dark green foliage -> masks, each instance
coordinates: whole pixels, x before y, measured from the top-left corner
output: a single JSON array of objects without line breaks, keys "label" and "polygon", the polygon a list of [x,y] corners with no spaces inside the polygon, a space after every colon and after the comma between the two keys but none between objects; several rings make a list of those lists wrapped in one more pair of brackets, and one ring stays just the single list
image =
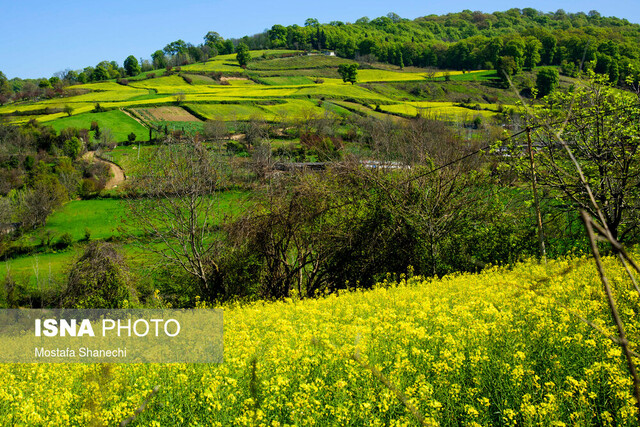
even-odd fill
[{"label": "dark green foliage", "polygon": [[509,81],[510,77],[516,74],[520,69],[515,59],[511,56],[502,56],[498,58],[496,66],[496,71],[499,77],[505,86],[507,86]]},{"label": "dark green foliage", "polygon": [[538,93],[538,97],[542,97],[546,96],[551,93],[557,88],[559,81],[559,77],[557,69],[553,68],[543,68],[538,72],[536,80],[536,86]]},{"label": "dark green foliage", "polygon": [[125,71],[128,76],[135,76],[139,74],[140,74],[141,69],[137,59],[132,54],[125,59],[124,63],[124,67]]},{"label": "dark green foliage", "polygon": [[237,53],[236,58],[238,62],[241,67],[246,68],[247,65],[251,59],[251,55],[249,51],[249,47],[245,44],[241,43],[237,46],[236,51]]},{"label": "dark green foliage", "polygon": [[67,287],[62,298],[62,306],[66,308],[123,308],[126,300],[130,299],[129,286],[129,277],[127,267],[123,257],[118,253],[113,245],[105,242],[93,242],[88,245],[83,253],[71,268],[68,276]]},{"label": "dark green foliage", "polygon": [[72,245],[73,241],[72,235],[71,234],[67,232],[60,236],[60,237],[57,242],[56,246],[61,249],[64,249]]},{"label": "dark green foliage", "polygon": [[82,141],[78,138],[74,136],[70,139],[64,141],[63,146],[63,150],[65,155],[74,161],[78,157],[82,150],[83,146]]},{"label": "dark green foliage", "polygon": [[353,84],[357,81],[357,76],[358,64],[340,64],[338,68],[338,72],[342,78],[344,82],[349,82]]},{"label": "dark green foliage", "polygon": [[73,114],[74,108],[68,104],[65,104],[63,110],[69,117]]}]

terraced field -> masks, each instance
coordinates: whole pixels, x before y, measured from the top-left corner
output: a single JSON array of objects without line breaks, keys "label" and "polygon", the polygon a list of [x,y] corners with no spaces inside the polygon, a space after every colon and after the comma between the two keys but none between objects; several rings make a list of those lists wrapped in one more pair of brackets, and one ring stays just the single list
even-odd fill
[{"label": "terraced field", "polygon": [[[8,117],[11,122],[22,123],[32,119],[51,124],[57,130],[71,126],[87,128],[93,121],[112,130],[118,142],[125,141],[128,134],[133,132],[139,141],[146,139],[149,133],[144,124],[170,123],[173,128],[180,129],[182,122],[197,122],[203,119],[215,119],[229,121],[244,121],[257,117],[269,121],[307,116],[311,111],[318,114],[348,114],[356,112],[381,118],[399,116],[407,117],[427,113],[449,120],[465,120],[477,115],[490,116],[496,113],[494,106],[481,106],[481,110],[475,111],[446,102],[437,103],[427,99],[417,102],[407,101],[406,92],[386,89],[390,84],[408,82],[419,83],[443,77],[444,71],[427,74],[427,70],[393,68],[388,65],[358,70],[358,85],[344,83],[338,76],[337,65],[354,61],[333,56],[319,55],[303,55],[294,51],[275,51],[252,51],[253,60],[246,70],[238,66],[234,55],[220,55],[204,63],[193,64],[174,69],[172,75],[165,75],[165,70],[155,70],[130,79],[127,85],[111,81],[73,86],[67,89],[69,96],[28,103],[14,103],[0,107],[0,116]],[[453,71],[448,73],[450,80],[482,80],[488,77],[486,71],[466,73]],[[117,109],[129,108],[143,120],[139,122]],[[71,118],[62,111],[66,105],[73,109]],[[94,113],[97,104],[110,111]],[[185,110],[180,103],[188,107],[189,111]]]}]

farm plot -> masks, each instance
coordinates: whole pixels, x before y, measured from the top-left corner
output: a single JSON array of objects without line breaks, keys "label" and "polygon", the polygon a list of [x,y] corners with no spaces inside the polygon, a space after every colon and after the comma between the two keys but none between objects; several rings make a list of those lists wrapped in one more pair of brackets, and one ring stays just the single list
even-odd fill
[{"label": "farm plot", "polygon": [[341,64],[350,64],[356,62],[348,59],[347,59],[323,55],[302,55],[304,56],[299,56],[284,58],[279,58],[261,61],[254,61],[249,63],[247,68],[250,70],[282,70],[303,69],[326,68],[333,68],[337,67]]},{"label": "farm plot", "polygon": [[189,108],[207,118],[213,120],[235,121],[238,120],[242,121],[247,120],[253,117],[259,117],[268,120],[272,120],[274,115],[269,113],[259,106],[250,104],[188,104]]},{"label": "farm plot", "polygon": [[[419,114],[428,117],[439,119],[460,121],[458,120],[469,120],[478,115],[485,117],[493,117],[497,112],[490,110],[475,110],[462,107],[451,102],[413,102],[407,103],[388,105],[380,105],[381,111],[410,116],[415,116]],[[480,107],[490,108],[492,104],[482,104]]]},{"label": "farm plot", "polygon": [[193,74],[184,74],[184,76],[192,81],[191,85],[208,85],[219,84],[214,79],[210,77],[205,75]]},{"label": "farm plot", "polygon": [[158,94],[175,94],[180,92],[185,93],[193,93],[206,92],[208,88],[207,86],[199,85],[189,85],[181,76],[174,75],[135,82],[129,85],[133,87],[147,90],[150,89],[157,91]]},{"label": "farm plot", "polygon": [[150,122],[159,122],[163,121],[180,122],[196,122],[200,121],[199,119],[181,107],[173,106],[158,106],[160,107],[144,108],[135,109],[134,111],[146,120]]}]

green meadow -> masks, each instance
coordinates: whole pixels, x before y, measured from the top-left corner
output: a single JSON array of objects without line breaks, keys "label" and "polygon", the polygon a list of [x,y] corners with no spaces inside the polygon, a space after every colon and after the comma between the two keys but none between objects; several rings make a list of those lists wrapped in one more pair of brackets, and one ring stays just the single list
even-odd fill
[{"label": "green meadow", "polygon": [[141,141],[148,140],[149,133],[148,129],[120,110],[112,110],[107,112],[95,113],[86,113],[58,119],[51,122],[51,126],[57,131],[67,128],[73,127],[80,128],[90,128],[92,122],[97,122],[101,130],[109,129],[117,142],[126,141],[129,134],[133,132],[136,136],[136,139]]},{"label": "green meadow", "polygon": [[[21,283],[28,283],[35,287],[43,281],[59,283],[68,267],[85,243],[85,232],[89,231],[91,240],[112,240],[118,242],[135,269],[136,261],[134,255],[140,254],[140,249],[129,241],[128,236],[129,231],[126,227],[127,209],[126,200],[107,198],[105,199],[81,200],[70,201],[50,216],[45,227],[34,232],[25,234],[21,239],[23,245],[34,247],[37,252],[31,255],[15,257],[0,263],[0,283],[8,273]],[[243,212],[250,200],[250,192],[231,190],[219,193],[214,212],[216,222],[220,222],[227,216],[233,216]],[[122,160],[133,151],[131,147],[117,147],[113,154],[114,159],[133,166],[137,160],[132,157],[127,163]],[[64,233],[70,233],[73,242],[71,247],[61,250],[55,249],[55,244]],[[52,248],[41,248],[40,244],[45,236],[51,236]],[[146,153],[152,148],[143,146]]]}]

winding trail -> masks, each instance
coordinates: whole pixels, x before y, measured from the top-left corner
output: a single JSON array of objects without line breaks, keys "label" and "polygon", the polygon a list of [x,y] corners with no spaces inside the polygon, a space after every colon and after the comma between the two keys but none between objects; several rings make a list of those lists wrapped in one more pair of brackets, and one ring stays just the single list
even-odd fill
[{"label": "winding trail", "polygon": [[112,176],[107,182],[104,189],[111,189],[116,188],[126,180],[126,176],[122,168],[116,164],[112,162],[102,158],[97,155],[95,151],[89,151],[83,155],[83,159],[88,160],[92,160],[104,163],[109,165]]}]

